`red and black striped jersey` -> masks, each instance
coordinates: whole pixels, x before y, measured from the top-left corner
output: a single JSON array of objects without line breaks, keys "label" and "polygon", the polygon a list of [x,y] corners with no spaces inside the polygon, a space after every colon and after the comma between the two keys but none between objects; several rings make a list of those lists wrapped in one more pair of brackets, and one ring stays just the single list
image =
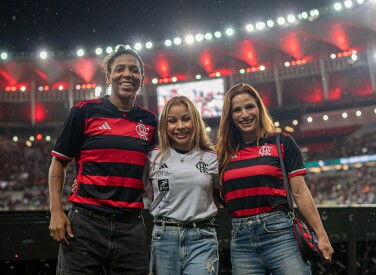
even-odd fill
[{"label": "red and black striped jersey", "polygon": [[121,213],[128,210],[140,209],[144,207],[142,197],[144,186],[142,177],[148,149],[156,144],[157,139],[156,132],[157,122],[155,114],[136,105],[127,113],[122,112],[108,100],[108,96],[97,99],[79,102],[71,109],[68,117],[63,126],[53,151],[52,155],[63,160],[70,161],[75,157],[76,167],[76,176],[78,185],[76,191],[69,197],[69,201],[76,203],[88,208],[111,213]]},{"label": "red and black striped jersey", "polygon": [[[223,190],[225,197],[226,206],[232,217],[246,217],[270,211],[273,209],[283,207],[287,205],[287,201],[282,172],[276,145],[276,134],[266,138],[261,138],[257,146],[257,142],[246,144],[241,142],[239,150],[231,159],[224,172],[223,179]],[[281,136],[281,149],[285,164],[288,179],[298,175],[305,175],[306,173],[301,152],[298,146],[291,136],[283,133]]]}]

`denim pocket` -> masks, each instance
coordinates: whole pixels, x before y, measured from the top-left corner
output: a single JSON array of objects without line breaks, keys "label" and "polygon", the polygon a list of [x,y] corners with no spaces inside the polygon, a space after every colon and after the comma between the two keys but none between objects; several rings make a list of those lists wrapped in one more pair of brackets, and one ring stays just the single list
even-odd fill
[{"label": "denim pocket", "polygon": [[215,228],[197,228],[197,230],[199,237],[204,238],[212,238],[217,236],[217,234],[215,230]]},{"label": "denim pocket", "polygon": [[160,226],[154,225],[154,227],[152,233],[152,240],[155,241],[159,241],[163,238],[164,234],[164,232]]},{"label": "denim pocket", "polygon": [[74,220],[78,213],[78,210],[77,210],[73,208],[74,209],[70,209],[70,211],[68,213],[68,219],[70,220],[71,224],[72,224]]},{"label": "denim pocket", "polygon": [[232,225],[231,234],[231,238],[234,239],[240,231],[240,224],[234,224]]},{"label": "denim pocket", "polygon": [[286,217],[280,217],[276,219],[265,220],[263,223],[263,227],[266,232],[271,233],[275,233],[291,229],[291,223],[290,223],[288,218]]}]

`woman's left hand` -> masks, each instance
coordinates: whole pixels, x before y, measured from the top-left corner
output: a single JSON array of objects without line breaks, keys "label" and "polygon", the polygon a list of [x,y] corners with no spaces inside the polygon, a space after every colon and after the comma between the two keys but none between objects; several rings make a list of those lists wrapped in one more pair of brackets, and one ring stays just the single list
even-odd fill
[{"label": "woman's left hand", "polygon": [[332,256],[334,252],[334,251],[327,235],[325,231],[324,231],[319,234],[321,235],[317,235],[318,239],[318,248],[323,255],[325,260],[330,262],[332,260]]}]

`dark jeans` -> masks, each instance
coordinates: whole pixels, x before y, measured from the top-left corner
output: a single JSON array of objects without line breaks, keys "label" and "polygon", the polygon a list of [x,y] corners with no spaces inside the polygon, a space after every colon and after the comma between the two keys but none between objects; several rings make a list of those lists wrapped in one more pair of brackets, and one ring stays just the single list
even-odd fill
[{"label": "dark jeans", "polygon": [[89,210],[81,207],[73,206],[67,215],[71,221],[74,238],[68,239],[70,246],[60,245],[57,266],[57,274],[103,274],[103,270],[107,275],[120,274],[144,275],[148,273],[148,254],[144,222],[140,212],[118,216],[118,215],[111,216]]}]

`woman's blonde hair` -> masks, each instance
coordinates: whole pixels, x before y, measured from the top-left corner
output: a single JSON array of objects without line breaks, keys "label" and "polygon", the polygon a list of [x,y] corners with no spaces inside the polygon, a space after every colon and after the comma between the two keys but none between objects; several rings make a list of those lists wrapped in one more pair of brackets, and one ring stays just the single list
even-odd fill
[{"label": "woman's blonde hair", "polygon": [[232,115],[232,100],[236,95],[247,93],[255,100],[259,110],[259,130],[257,139],[257,143],[260,137],[267,137],[274,133],[275,130],[273,122],[271,117],[258,92],[251,85],[240,83],[231,87],[225,95],[222,112],[222,116],[220,122],[218,134],[218,139],[217,150],[219,165],[219,171],[220,179],[222,179],[223,173],[231,158],[236,153],[239,148],[240,136],[240,132],[233,122]]},{"label": "woman's blonde hair", "polygon": [[160,118],[158,127],[159,143],[160,150],[155,159],[161,158],[161,162],[163,162],[167,156],[168,149],[171,147],[171,141],[167,133],[168,121],[168,117],[171,107],[175,105],[181,104],[187,107],[193,125],[193,129],[191,137],[189,141],[190,145],[188,148],[198,150],[214,150],[214,146],[208,135],[206,131],[206,126],[193,102],[185,96],[177,96],[170,99],[163,108]]}]

